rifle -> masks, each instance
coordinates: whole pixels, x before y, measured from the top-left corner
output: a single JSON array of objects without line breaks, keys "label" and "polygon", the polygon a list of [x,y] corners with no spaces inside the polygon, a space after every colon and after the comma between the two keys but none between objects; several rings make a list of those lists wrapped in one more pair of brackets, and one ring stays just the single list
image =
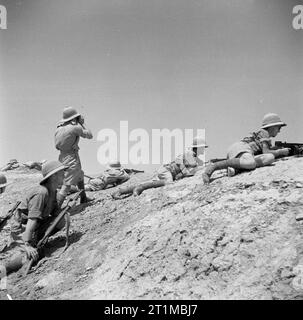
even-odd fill
[{"label": "rifle", "polygon": [[289,156],[303,156],[303,143],[289,143],[280,141],[276,141],[275,143],[275,147],[280,149],[281,148],[290,148],[290,151]]},{"label": "rifle", "polygon": [[135,169],[124,168],[125,172],[129,174],[133,173],[137,174],[135,173],[144,173],[144,171],[143,170],[139,170]]},{"label": "rifle", "polygon": [[0,222],[0,232],[2,229],[3,226],[4,228],[5,223],[10,219],[18,207],[20,205],[21,201],[17,201],[15,205],[10,209],[5,217],[0,217],[1,221]]},{"label": "rifle", "polygon": [[[70,218],[69,211],[75,204],[80,195],[84,190],[83,189],[79,191],[72,197],[70,198],[64,208],[54,220],[52,223],[48,228],[45,233],[42,239],[38,242],[37,247],[38,252],[42,250],[42,249],[46,244],[49,238],[52,234],[59,222],[63,219],[65,215],[67,216],[66,225],[66,243],[64,249],[62,253],[66,250],[69,245],[68,234],[69,236]],[[26,276],[29,272],[34,262],[35,261],[31,258],[25,273]]]},{"label": "rifle", "polygon": [[224,161],[228,159],[225,158],[213,158],[215,159],[210,159],[209,162],[215,163],[220,161]]}]

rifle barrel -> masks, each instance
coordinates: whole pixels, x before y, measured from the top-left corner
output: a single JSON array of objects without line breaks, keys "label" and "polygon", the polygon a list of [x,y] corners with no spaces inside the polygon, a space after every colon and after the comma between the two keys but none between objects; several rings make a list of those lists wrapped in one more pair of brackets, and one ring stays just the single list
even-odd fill
[{"label": "rifle barrel", "polygon": [[14,213],[15,211],[21,203],[21,201],[17,201],[15,205],[10,209],[5,217],[3,217],[3,218],[0,222],[0,229],[5,223],[5,222],[9,220]]}]

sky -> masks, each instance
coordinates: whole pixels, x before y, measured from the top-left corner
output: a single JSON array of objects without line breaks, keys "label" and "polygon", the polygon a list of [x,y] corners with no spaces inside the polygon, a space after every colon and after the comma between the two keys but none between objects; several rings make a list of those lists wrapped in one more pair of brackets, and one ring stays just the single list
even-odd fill
[{"label": "sky", "polygon": [[[86,124],[94,134],[94,140],[80,140],[80,156],[84,171],[89,174],[102,171],[104,167],[98,163],[97,155],[101,142],[97,140],[98,132],[105,128],[111,128],[119,134],[120,121],[128,121],[129,129],[143,128],[150,133],[152,129],[177,128],[205,129],[208,146],[207,158],[225,157],[229,145],[259,128],[264,114],[271,112],[277,113],[289,125],[283,129],[276,139],[303,143],[302,109],[303,99],[303,30],[296,30],[292,27],[293,7],[303,2],[299,0],[85,0],[0,0],[7,10],[7,30],[0,30],[0,167],[13,157],[21,161],[59,158],[54,145],[54,132],[65,106],[73,106],[84,115]],[[137,165],[139,169],[151,170],[158,166],[152,165]]]}]

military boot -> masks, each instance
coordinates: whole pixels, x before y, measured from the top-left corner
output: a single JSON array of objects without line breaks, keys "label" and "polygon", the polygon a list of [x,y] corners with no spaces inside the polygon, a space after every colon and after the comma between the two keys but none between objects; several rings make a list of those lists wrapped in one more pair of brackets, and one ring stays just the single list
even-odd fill
[{"label": "military boot", "polygon": [[240,163],[240,159],[236,158],[232,158],[234,159],[230,159],[216,162],[211,164],[206,167],[204,172],[202,175],[203,180],[205,184],[208,184],[210,182],[210,178],[214,171],[218,170],[227,169],[230,167],[235,169],[239,169],[241,168]]},{"label": "military boot", "polygon": [[79,190],[83,190],[81,194],[80,195],[80,204],[88,203],[89,202],[94,201],[94,199],[92,198],[87,197],[87,196],[84,189],[85,188],[84,184],[84,180],[80,180],[82,181],[79,181],[77,185],[79,189]]}]

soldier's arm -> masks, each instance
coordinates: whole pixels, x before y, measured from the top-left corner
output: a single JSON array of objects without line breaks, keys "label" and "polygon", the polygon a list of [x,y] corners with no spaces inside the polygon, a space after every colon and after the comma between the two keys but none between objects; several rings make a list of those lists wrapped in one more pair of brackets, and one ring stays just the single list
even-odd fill
[{"label": "soldier's arm", "polygon": [[78,121],[78,127],[80,128],[79,133],[80,136],[84,138],[90,139],[94,138],[93,137],[91,130],[87,128],[86,127],[84,123],[84,119],[81,115]]},{"label": "soldier's arm", "polygon": [[33,232],[37,229],[38,225],[37,219],[28,219],[25,232],[23,233],[22,238],[25,244],[25,246],[24,248],[27,254],[28,258],[30,258],[34,260],[34,261],[38,260],[39,256],[38,252],[30,243],[30,242],[32,239]]},{"label": "soldier's arm", "polygon": [[177,157],[175,161],[176,161],[177,165],[178,164],[181,171],[184,177],[185,176],[189,176],[193,175],[189,169],[186,165],[186,155],[181,155]]},{"label": "soldier's arm", "polygon": [[271,149],[270,144],[269,145],[268,141],[263,141],[262,144],[262,153],[264,154],[268,153],[273,154],[275,158],[281,157],[289,155],[290,149],[288,148],[276,149],[278,150]]},{"label": "soldier's arm", "polygon": [[79,136],[83,137],[84,138],[91,139],[93,138],[93,134],[92,134],[91,130],[85,127],[84,124],[82,125],[80,125]]},{"label": "soldier's arm", "polygon": [[31,242],[33,233],[37,228],[38,227],[38,223],[37,219],[28,219],[26,226],[26,229],[22,236],[22,238],[25,243],[27,243]]},{"label": "soldier's arm", "polygon": [[27,242],[31,241],[32,239],[32,235],[33,231],[35,231],[43,217],[43,212],[47,198],[47,194],[43,191],[39,191],[32,197],[31,198],[28,203],[28,219],[25,232],[24,232],[23,236],[23,240]]}]

